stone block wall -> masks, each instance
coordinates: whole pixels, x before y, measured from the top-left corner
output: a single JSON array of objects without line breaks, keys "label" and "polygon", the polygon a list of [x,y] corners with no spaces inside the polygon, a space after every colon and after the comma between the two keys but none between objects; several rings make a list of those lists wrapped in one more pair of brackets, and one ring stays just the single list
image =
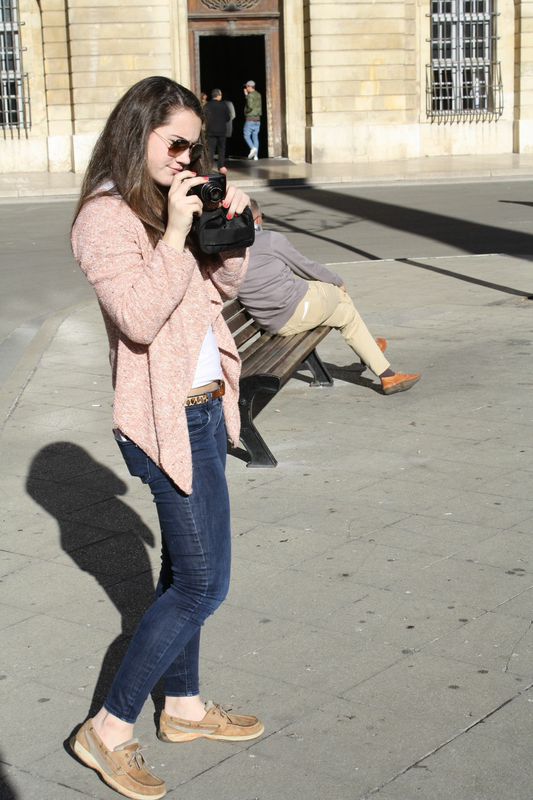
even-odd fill
[{"label": "stone block wall", "polygon": [[514,29],[514,43],[516,56],[514,67],[515,91],[514,118],[514,148],[516,152],[533,153],[533,0],[518,0],[515,4],[516,14]]},{"label": "stone block wall", "polygon": [[167,0],[150,0],[150,6],[142,0],[54,0],[21,0],[20,7],[24,52],[24,69],[29,73],[32,114],[32,126],[27,135],[7,137],[0,159],[1,171],[17,170],[82,171],[95,141],[114,104],[129,86],[146,76],[156,74],[172,76],[174,72],[171,15],[171,3]]},{"label": "stone block wall", "polygon": [[[429,62],[430,0],[376,0],[369,2],[362,0],[304,0],[307,125],[306,136],[308,160],[316,162],[343,162],[385,160],[432,155],[513,152],[514,84],[513,72],[517,53],[514,29],[515,8],[512,0],[499,0],[499,36],[497,45],[504,81],[504,114],[500,119],[491,121],[432,121],[425,116],[425,66]],[[525,22],[518,43],[523,47],[532,41],[531,28]],[[528,68],[527,61],[521,66],[521,90],[527,92]],[[529,128],[522,124],[522,152],[527,128],[529,141],[533,141]],[[533,0],[526,0],[518,5],[532,7]]]},{"label": "stone block wall", "polygon": [[417,119],[419,90],[416,62],[416,17],[414,0],[365,2],[320,0],[305,0],[306,99],[307,103],[308,147],[310,158],[315,161],[349,161],[369,157],[379,157],[383,142],[375,139],[375,130],[392,125],[409,125]]},{"label": "stone block wall", "polygon": [[41,0],[41,15],[47,119],[48,126],[47,147],[49,166],[50,171],[69,171],[72,166],[72,136],[74,131],[71,99],[71,76],[69,52],[68,12],[65,0]]},{"label": "stone block wall", "polygon": [[73,147],[73,168],[78,171],[86,161],[96,138],[115,103],[132,83],[152,74],[172,75],[172,59],[170,29],[170,12],[168,0],[151,0],[149,6],[142,0],[68,0],[68,27],[72,89]]}]

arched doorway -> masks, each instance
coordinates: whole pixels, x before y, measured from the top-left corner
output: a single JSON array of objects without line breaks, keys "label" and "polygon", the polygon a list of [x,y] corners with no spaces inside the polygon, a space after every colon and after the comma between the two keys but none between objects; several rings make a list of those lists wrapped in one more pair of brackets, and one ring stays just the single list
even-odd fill
[{"label": "arched doorway", "polygon": [[238,157],[246,155],[248,149],[242,137],[244,98],[243,85],[249,80],[254,80],[263,100],[263,113],[260,137],[260,154],[271,157],[282,156],[282,101],[280,59],[281,61],[278,0],[236,0],[230,3],[225,0],[189,0],[189,40],[191,63],[192,89],[199,95],[202,90],[208,93],[215,87],[222,89],[224,98],[233,102],[236,113],[233,128],[233,135],[229,143],[228,152],[230,156]]}]

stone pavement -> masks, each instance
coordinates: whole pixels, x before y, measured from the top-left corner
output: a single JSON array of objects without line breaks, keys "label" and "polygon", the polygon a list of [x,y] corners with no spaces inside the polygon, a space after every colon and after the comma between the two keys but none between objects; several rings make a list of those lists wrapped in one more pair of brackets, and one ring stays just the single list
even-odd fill
[{"label": "stone pavement", "polygon": [[[477,156],[443,156],[407,159],[375,163],[360,162],[352,164],[316,164],[294,163],[286,159],[261,159],[257,162],[240,159],[228,160],[229,179],[237,185],[253,189],[264,187],[297,186],[321,186],[327,184],[373,185],[381,183],[459,182],[508,178],[515,180],[533,178],[533,154],[500,154]],[[0,203],[39,197],[46,199],[78,195],[83,175],[70,173],[23,173],[0,173]]]},{"label": "stone pavement", "polygon": [[[310,389],[306,373],[291,381],[260,415],[257,424],[280,462],[274,470],[248,470],[242,460],[229,458],[228,473],[233,508],[234,566],[230,597],[205,628],[202,656],[204,696],[262,717],[267,730],[261,740],[241,745],[201,742],[172,747],[155,739],[154,711],[161,699],[148,700],[137,728],[151,764],[167,781],[171,799],[193,800],[532,800],[533,771],[530,742],[533,719],[533,498],[533,381],[530,375],[533,316],[529,257],[462,256],[459,267],[470,282],[455,280],[458,256],[414,262],[360,261],[337,266],[374,334],[387,337],[394,367],[424,372],[422,382],[409,392],[384,398],[369,373],[360,374],[339,334],[329,335],[319,349],[337,379],[332,389]],[[1,800],[67,800],[118,796],[69,756],[63,743],[73,728],[99,703],[136,618],[152,596],[158,561],[157,522],[146,488],[129,477],[110,433],[111,395],[104,328],[93,300],[46,324],[3,389],[0,500],[2,543],[0,600],[2,736],[0,742]]]}]

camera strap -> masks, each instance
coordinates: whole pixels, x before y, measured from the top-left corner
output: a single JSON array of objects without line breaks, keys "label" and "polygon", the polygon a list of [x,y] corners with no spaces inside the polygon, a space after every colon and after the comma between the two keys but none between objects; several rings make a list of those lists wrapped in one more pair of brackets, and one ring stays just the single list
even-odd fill
[{"label": "camera strap", "polygon": [[228,250],[241,249],[251,246],[255,239],[255,232],[252,211],[247,206],[242,213],[230,220],[226,216],[226,210],[222,208],[211,211],[204,211],[199,217],[194,220],[191,231],[196,240],[201,251],[206,254],[216,254]]}]

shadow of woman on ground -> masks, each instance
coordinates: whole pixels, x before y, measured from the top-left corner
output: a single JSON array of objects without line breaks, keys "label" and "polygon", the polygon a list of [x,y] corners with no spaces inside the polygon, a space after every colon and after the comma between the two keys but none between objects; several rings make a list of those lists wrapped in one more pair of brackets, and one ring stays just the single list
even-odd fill
[{"label": "shadow of woman on ground", "polygon": [[[104,701],[116,671],[124,655],[133,632],[141,616],[153,600],[155,589],[147,547],[155,547],[155,537],[136,512],[117,496],[126,494],[128,487],[112,470],[96,461],[80,446],[68,441],[57,441],[43,448],[34,457],[27,478],[26,486],[28,494],[51,515],[56,518],[59,526],[61,547],[81,570],[92,575],[104,591],[121,616],[121,631],[107,649],[94,690],[88,716],[93,716]],[[104,597],[98,600],[102,614],[106,614],[108,606]],[[86,616],[94,620],[94,608]],[[79,605],[80,595],[71,599]],[[81,604],[80,619],[84,615]]]},{"label": "shadow of woman on ground", "polygon": [[0,754],[0,796],[1,800],[18,800],[19,795],[15,790],[11,782],[5,769],[8,765],[3,761],[1,751]]}]

